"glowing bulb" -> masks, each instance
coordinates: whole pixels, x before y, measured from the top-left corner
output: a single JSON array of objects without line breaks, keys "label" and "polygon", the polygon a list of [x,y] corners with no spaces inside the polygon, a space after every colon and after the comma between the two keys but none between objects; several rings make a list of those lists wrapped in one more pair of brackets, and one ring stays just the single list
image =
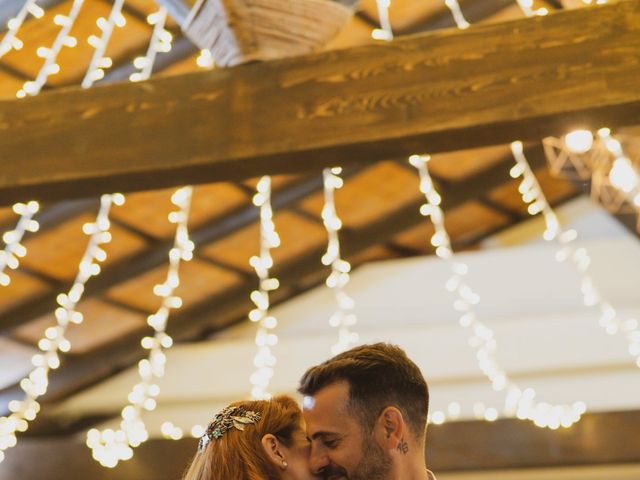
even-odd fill
[{"label": "glowing bulb", "polygon": [[586,130],[574,130],[566,135],[564,139],[565,144],[567,148],[571,151],[575,153],[584,153],[591,149],[593,145],[593,135],[590,131]]},{"label": "glowing bulb", "polygon": [[639,182],[638,174],[631,164],[628,158],[624,157],[620,157],[615,160],[609,174],[609,178],[612,184],[617,188],[627,193],[629,193],[637,187]]}]

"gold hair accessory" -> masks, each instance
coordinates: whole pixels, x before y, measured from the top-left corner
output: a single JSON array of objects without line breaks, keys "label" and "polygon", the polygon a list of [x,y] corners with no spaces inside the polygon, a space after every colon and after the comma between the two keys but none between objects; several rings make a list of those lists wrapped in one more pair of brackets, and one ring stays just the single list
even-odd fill
[{"label": "gold hair accessory", "polygon": [[234,428],[244,432],[246,425],[254,424],[260,420],[261,416],[260,412],[250,411],[238,406],[231,406],[225,408],[215,416],[213,420],[208,426],[204,435],[200,438],[198,450],[203,451],[211,440],[220,438],[228,431]]}]

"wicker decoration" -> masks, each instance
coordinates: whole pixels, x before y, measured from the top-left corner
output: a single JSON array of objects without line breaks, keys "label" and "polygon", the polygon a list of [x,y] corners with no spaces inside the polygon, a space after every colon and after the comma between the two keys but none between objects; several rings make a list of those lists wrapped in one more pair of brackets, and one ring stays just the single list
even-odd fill
[{"label": "wicker decoration", "polygon": [[322,47],[338,34],[352,14],[352,10],[340,3],[328,0],[199,0],[193,7],[182,28],[186,36],[201,49],[208,49],[217,65],[225,67],[258,60],[268,60],[306,54]]}]

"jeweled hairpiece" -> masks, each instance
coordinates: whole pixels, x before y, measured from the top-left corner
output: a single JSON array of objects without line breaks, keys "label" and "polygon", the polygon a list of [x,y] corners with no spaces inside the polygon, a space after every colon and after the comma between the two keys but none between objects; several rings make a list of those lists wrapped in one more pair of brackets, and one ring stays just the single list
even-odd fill
[{"label": "jeweled hairpiece", "polygon": [[239,406],[230,406],[223,409],[222,411],[215,415],[213,420],[208,426],[204,435],[200,438],[198,450],[203,451],[212,440],[221,438],[226,432],[234,428],[244,432],[246,425],[254,424],[261,419],[261,415],[259,412],[249,411]]}]

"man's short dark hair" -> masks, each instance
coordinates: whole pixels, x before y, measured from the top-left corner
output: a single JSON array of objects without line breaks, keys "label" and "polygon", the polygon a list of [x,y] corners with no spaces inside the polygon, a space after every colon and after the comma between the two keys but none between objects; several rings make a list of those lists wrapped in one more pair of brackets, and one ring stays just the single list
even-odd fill
[{"label": "man's short dark hair", "polygon": [[378,343],[353,348],[307,370],[300,382],[299,392],[304,395],[315,395],[319,390],[341,381],[346,381],[349,386],[349,410],[357,416],[366,431],[371,432],[380,413],[388,406],[394,406],[399,409],[416,437],[422,441],[425,432],[428,412],[429,396],[427,384],[419,368],[400,347],[385,343]]}]

